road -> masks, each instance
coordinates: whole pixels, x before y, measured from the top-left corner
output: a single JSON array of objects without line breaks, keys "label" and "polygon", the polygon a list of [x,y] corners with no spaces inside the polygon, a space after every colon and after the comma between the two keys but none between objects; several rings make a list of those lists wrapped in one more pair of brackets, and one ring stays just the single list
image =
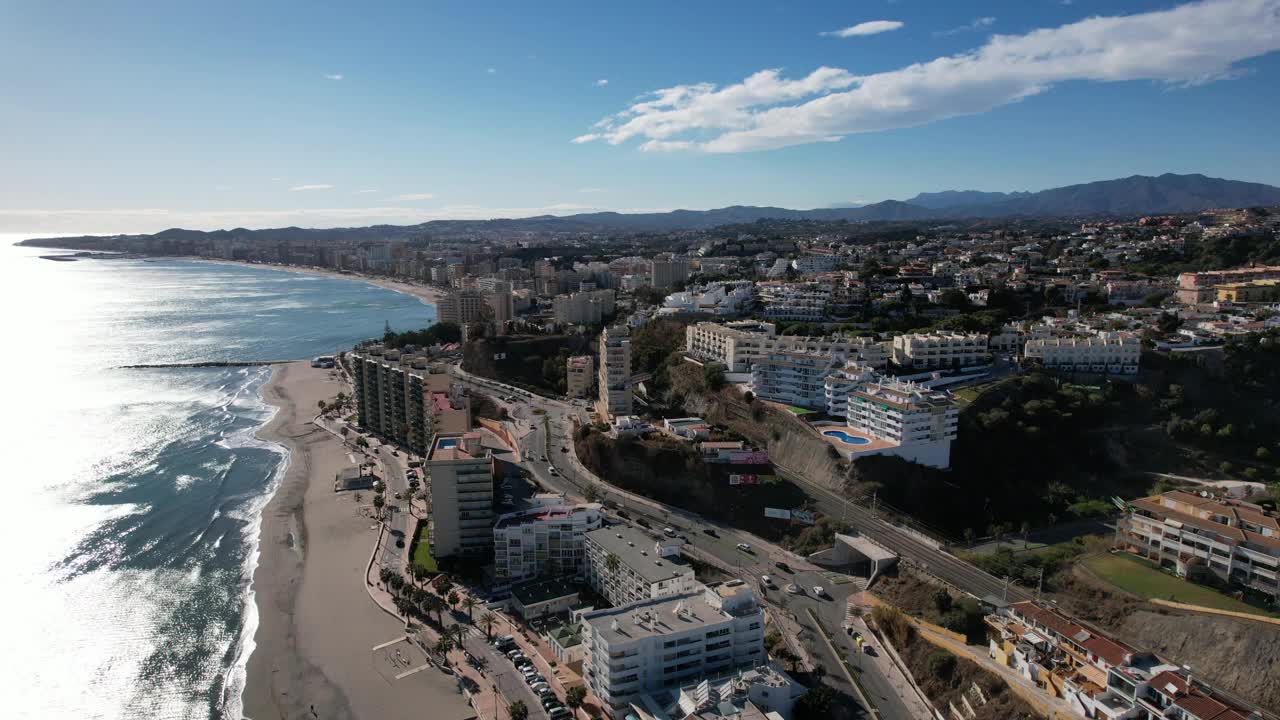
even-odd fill
[{"label": "road", "polygon": [[[914,717],[877,665],[862,662],[857,650],[841,631],[848,596],[862,586],[833,584],[832,577],[800,558],[743,531],[711,522],[695,514],[633,495],[600,481],[580,464],[571,446],[572,418],[588,421],[585,408],[549,398],[519,394],[520,402],[511,408],[512,416],[531,430],[519,439],[522,464],[544,488],[580,498],[593,483],[601,501],[618,506],[632,521],[643,517],[655,534],[668,526],[687,540],[693,555],[702,557],[754,586],[763,601],[809,629],[805,647],[828,669],[828,681],[853,695],[835,671],[841,659],[831,657],[806,611],[811,608],[819,615],[840,651],[844,652],[879,714],[887,720],[908,720]],[[464,386],[509,397],[515,389],[498,383],[454,372]],[[774,587],[764,588],[761,578],[768,575]],[[792,595],[783,589],[792,584],[801,592]],[[814,587],[822,587],[824,596],[816,596]],[[751,547],[745,552],[737,547],[741,543]],[[539,412],[521,412],[521,406]]]}]

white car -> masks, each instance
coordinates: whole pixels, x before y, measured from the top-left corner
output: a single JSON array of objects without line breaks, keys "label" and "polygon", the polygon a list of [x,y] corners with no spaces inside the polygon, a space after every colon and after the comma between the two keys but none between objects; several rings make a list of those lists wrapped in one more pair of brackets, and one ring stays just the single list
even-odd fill
[{"label": "white car", "polygon": [[554,476],[558,476],[559,474],[558,470],[553,466],[549,466],[548,471],[550,475]]},{"label": "white car", "polygon": [[815,596],[820,597],[825,597],[826,593],[824,588],[821,586],[813,586],[813,592]]},{"label": "white car", "polygon": [[669,537],[673,537],[677,534],[674,529],[670,527],[664,527],[662,532]]},{"label": "white car", "polygon": [[748,553],[751,552],[751,546],[746,543],[738,543],[736,547],[740,551]]},{"label": "white car", "polygon": [[762,575],[760,579],[761,582],[765,587],[770,588],[774,587],[774,584],[771,578],[767,575]]}]

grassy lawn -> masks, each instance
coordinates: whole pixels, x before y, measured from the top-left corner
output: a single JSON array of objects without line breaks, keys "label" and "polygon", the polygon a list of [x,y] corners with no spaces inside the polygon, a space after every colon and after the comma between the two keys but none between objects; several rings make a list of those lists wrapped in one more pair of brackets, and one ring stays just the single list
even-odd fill
[{"label": "grassy lawn", "polygon": [[977,384],[956,390],[952,393],[958,407],[962,409],[973,402],[979,396],[984,392],[1010,379],[1006,377],[996,380]]},{"label": "grassy lawn", "polygon": [[790,412],[798,416],[806,415],[811,414],[815,412],[814,410],[804,408],[796,406],[787,406],[786,409]]},{"label": "grassy lawn", "polygon": [[1147,560],[1124,553],[1099,553],[1084,559],[1084,564],[1099,577],[1126,591],[1146,599],[1160,599],[1192,604],[1224,610],[1277,617],[1276,613],[1271,613],[1225,595],[1212,588],[1195,584],[1173,576],[1159,569]]},{"label": "grassy lawn", "polygon": [[423,567],[429,572],[434,573],[438,572],[438,567],[435,559],[432,553],[428,537],[428,528],[424,525],[421,529],[416,547],[415,547],[413,559],[414,564]]}]

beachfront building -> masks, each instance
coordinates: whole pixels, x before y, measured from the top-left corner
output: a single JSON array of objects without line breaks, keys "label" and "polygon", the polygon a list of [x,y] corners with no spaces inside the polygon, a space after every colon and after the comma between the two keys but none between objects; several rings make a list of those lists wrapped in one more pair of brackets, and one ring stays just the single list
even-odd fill
[{"label": "beachfront building", "polygon": [[460,326],[480,321],[484,317],[485,309],[484,295],[479,290],[471,289],[463,289],[446,294],[437,301],[438,318],[440,322],[456,324]]},{"label": "beachfront building", "polygon": [[950,445],[956,439],[959,411],[948,393],[926,389],[912,383],[886,379],[861,384],[848,394],[847,424],[854,430],[890,444],[882,453],[897,455],[913,462],[939,468],[949,468]]},{"label": "beachfront building", "polygon": [[599,325],[615,314],[615,291],[611,289],[603,290],[587,290],[554,297],[552,301],[554,322],[569,325]]},{"label": "beachfront building", "polygon": [[586,556],[586,578],[589,585],[615,606],[689,592],[696,586],[693,568],[684,561],[680,553],[683,540],[663,537],[656,540],[637,528],[618,525],[587,532],[584,541]]},{"label": "beachfront building", "polygon": [[1188,305],[1211,302],[1216,298],[1216,289],[1220,286],[1242,283],[1249,283],[1262,280],[1280,280],[1280,265],[1275,266],[1261,266],[1212,271],[1183,273],[1178,276],[1178,286],[1176,292],[1179,301]]},{"label": "beachfront building", "polygon": [[808,409],[818,410],[827,408],[826,381],[828,375],[845,365],[844,356],[815,353],[781,351],[770,354],[758,360],[752,365],[750,389],[757,398]]},{"label": "beachfront building", "polygon": [[1183,576],[1209,572],[1223,581],[1255,590],[1275,599],[1280,596],[1280,519],[1257,505],[1243,501],[1178,491],[1172,491],[1129,502],[1129,515],[1120,524],[1116,542],[1123,549],[1149,559]]},{"label": "beachfront building", "polygon": [[1141,340],[1135,332],[1102,332],[1095,335],[1082,337],[1055,337],[1026,340],[1023,351],[1025,359],[1037,361],[1046,368],[1070,371],[1129,375],[1138,373],[1141,351]]},{"label": "beachfront building", "polygon": [[611,718],[620,718],[644,695],[762,664],[766,658],[763,646],[764,616],[749,586],[739,579],[667,597],[650,599],[581,615],[585,651],[584,678]]},{"label": "beachfront building", "polygon": [[469,403],[460,385],[453,383],[449,374],[431,372],[429,361],[425,356],[386,348],[381,344],[375,343],[360,347],[348,354],[353,382],[358,425],[362,430],[401,446],[414,454],[427,455],[432,434],[442,431],[463,431],[470,427]]},{"label": "beachfront building", "polygon": [[566,362],[566,395],[571,398],[584,398],[589,396],[594,385],[594,358],[589,355],[569,357]]},{"label": "beachfront building", "polygon": [[618,325],[604,330],[601,334],[599,342],[599,354],[600,362],[598,381],[600,412],[610,417],[632,414],[633,398],[631,375],[631,345],[628,326]]},{"label": "beachfront building", "polygon": [[752,365],[760,359],[777,352],[795,352],[839,355],[878,368],[885,368],[889,359],[888,345],[869,337],[821,336],[781,336],[776,334],[776,324],[756,321],[742,321],[722,324],[707,322],[686,326],[686,354],[699,361],[719,363],[725,367],[727,373],[750,373]]},{"label": "beachfront building", "polygon": [[925,370],[968,367],[986,364],[990,359],[987,335],[978,333],[937,332],[933,333],[916,333],[900,335],[893,338],[892,347],[892,360],[900,367]]},{"label": "beachfront building", "polygon": [[599,503],[543,506],[499,516],[493,529],[495,560],[495,578],[500,582],[514,582],[539,577],[577,576],[583,574],[586,560],[585,533],[602,528],[603,514]]},{"label": "beachfront building", "polygon": [[430,478],[431,500],[431,549],[436,558],[464,555],[485,555],[493,548],[494,529],[493,496],[494,461],[490,452],[481,446],[481,435],[476,432],[437,434],[433,439],[426,465]]}]

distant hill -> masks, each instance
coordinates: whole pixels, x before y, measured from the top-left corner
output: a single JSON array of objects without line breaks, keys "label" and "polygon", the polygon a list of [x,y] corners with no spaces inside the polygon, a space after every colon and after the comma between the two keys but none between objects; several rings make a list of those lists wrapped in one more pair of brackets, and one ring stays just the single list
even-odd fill
[{"label": "distant hill", "polygon": [[1032,194],[1028,192],[988,192],[972,190],[957,191],[952,190],[929,193],[921,193],[905,201],[910,204],[932,209],[937,209],[974,206],[989,204],[1025,197]]},{"label": "distant hill", "polygon": [[[258,230],[235,229],[206,232],[171,228],[155,235],[172,239],[211,237],[272,240],[369,241],[418,237],[425,233],[508,232],[666,232],[754,222],[763,219],[868,222],[1013,217],[1017,216],[1062,217],[1116,216],[1194,212],[1206,209],[1280,205],[1280,187],[1193,175],[1165,174],[1157,177],[1139,176],[1074,185],[1033,192],[944,191],[920,194],[906,201],[891,200],[859,206],[798,210],[776,207],[736,206],[707,210],[679,210],[657,213],[596,212],[565,216],[539,216],[516,219],[474,220],[438,220],[410,226],[383,225],[358,228],[304,229],[295,227]],[[28,245],[93,249],[100,242],[91,238],[57,238],[23,242]]]}]

